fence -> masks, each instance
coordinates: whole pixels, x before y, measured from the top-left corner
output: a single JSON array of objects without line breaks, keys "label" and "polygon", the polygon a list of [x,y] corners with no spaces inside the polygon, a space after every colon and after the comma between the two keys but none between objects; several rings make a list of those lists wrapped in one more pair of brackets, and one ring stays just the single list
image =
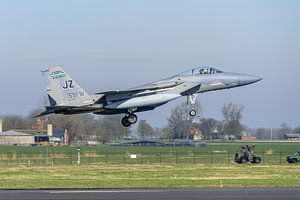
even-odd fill
[{"label": "fence", "polygon": [[[75,165],[79,164],[84,165],[111,164],[159,164],[163,165],[170,164],[230,164],[234,163],[234,158],[235,154],[224,152],[212,152],[202,153],[190,151],[184,152],[177,151],[163,152],[148,152],[135,154],[126,151],[122,152],[106,152],[100,153],[94,152],[72,153],[54,153],[56,152],[41,154],[21,154],[17,153],[7,154],[0,154],[0,166],[11,165],[41,166],[54,165]],[[293,154],[283,153],[273,153],[271,154],[263,152],[256,152],[262,159],[262,163],[267,164],[285,164],[287,156]]]}]

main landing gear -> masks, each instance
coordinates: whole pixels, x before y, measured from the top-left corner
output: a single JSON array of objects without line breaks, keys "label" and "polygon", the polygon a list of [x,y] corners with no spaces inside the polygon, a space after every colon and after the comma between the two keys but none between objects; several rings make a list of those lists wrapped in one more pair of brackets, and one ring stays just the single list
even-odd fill
[{"label": "main landing gear", "polygon": [[130,115],[126,115],[124,118],[123,117],[121,122],[124,127],[130,127],[131,125],[136,123],[138,119],[136,115],[134,114],[128,114]]},{"label": "main landing gear", "polygon": [[197,112],[195,108],[196,100],[198,96],[198,94],[193,94],[188,96],[187,97],[187,103],[189,106],[190,104],[192,108],[191,109],[189,113],[189,114],[191,117],[195,117],[197,114]]}]

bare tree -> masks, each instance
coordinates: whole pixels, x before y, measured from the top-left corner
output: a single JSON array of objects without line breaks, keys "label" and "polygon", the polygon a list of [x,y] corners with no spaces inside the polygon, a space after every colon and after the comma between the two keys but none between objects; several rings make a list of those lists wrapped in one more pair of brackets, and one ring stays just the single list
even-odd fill
[{"label": "bare tree", "polygon": [[287,124],[288,123],[284,122],[280,125],[278,136],[279,139],[281,139],[285,138],[285,134],[286,134],[290,133],[291,129]]},{"label": "bare tree", "polygon": [[154,130],[153,135],[158,138],[162,136],[163,134],[163,128],[154,127],[153,130],[153,132]]},{"label": "bare tree", "polygon": [[240,121],[242,117],[242,112],[244,108],[243,106],[231,103],[225,103],[223,107],[222,112],[226,122],[233,121]]},{"label": "bare tree", "polygon": [[[191,129],[195,118],[194,118],[189,115],[190,107],[185,103],[178,105],[176,108],[171,111],[171,114],[169,118],[168,119],[168,126],[171,128],[172,132],[173,139],[181,139],[186,138],[190,136],[190,131]],[[197,110],[197,114],[201,112],[201,105],[198,101],[195,106],[195,109]]]},{"label": "bare tree", "polygon": [[30,128],[27,119],[21,116],[13,115],[9,116],[0,117],[3,119],[3,126],[4,130],[8,130],[17,129],[26,129]]},{"label": "bare tree", "polygon": [[204,137],[208,139],[208,138],[212,138],[214,133],[217,131],[218,125],[218,121],[214,119],[210,118],[202,118],[200,122],[200,129]]},{"label": "bare tree", "polygon": [[163,133],[162,137],[163,139],[167,139],[169,141],[173,138],[174,138],[172,129],[168,126],[164,127],[162,131]]},{"label": "bare tree", "polygon": [[121,123],[120,123],[123,116],[121,115],[113,115],[109,116],[104,116],[101,121],[101,127],[103,131],[103,133],[107,138],[107,135],[110,139],[114,139],[114,140],[123,138],[124,137],[128,137],[128,136],[131,132],[131,131],[130,127],[126,128],[121,125]]},{"label": "bare tree", "polygon": [[233,135],[238,138],[242,137],[243,127],[240,121],[242,117],[243,106],[231,103],[227,103],[225,104],[224,105],[222,111],[225,121],[224,120],[223,133],[226,135]]},{"label": "bare tree", "polygon": [[139,124],[138,125],[138,132],[141,136],[142,138],[146,137],[150,137],[153,136],[154,132],[153,127],[152,129],[151,125],[148,124],[146,120],[140,120]]},{"label": "bare tree", "polygon": [[259,140],[263,140],[270,139],[270,130],[269,130],[265,128],[259,128],[257,129],[256,130],[256,134],[255,134],[257,139]]},{"label": "bare tree", "polygon": [[291,130],[291,128],[286,124],[288,123],[284,122],[280,125],[280,129],[279,130],[281,134],[286,134],[290,132]]}]

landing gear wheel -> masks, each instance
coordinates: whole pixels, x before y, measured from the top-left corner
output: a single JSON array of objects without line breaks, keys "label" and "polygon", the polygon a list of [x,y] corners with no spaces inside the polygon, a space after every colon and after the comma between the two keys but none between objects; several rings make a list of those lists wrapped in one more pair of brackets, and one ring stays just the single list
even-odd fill
[{"label": "landing gear wheel", "polygon": [[191,117],[195,117],[197,113],[196,110],[192,109],[189,113]]},{"label": "landing gear wheel", "polygon": [[125,117],[121,119],[123,120],[121,122],[124,127],[130,127],[131,125],[131,124],[128,119],[129,118]]},{"label": "landing gear wheel", "polygon": [[136,115],[134,114],[130,114],[127,118],[127,119],[130,124],[134,124],[137,123],[138,119]]}]

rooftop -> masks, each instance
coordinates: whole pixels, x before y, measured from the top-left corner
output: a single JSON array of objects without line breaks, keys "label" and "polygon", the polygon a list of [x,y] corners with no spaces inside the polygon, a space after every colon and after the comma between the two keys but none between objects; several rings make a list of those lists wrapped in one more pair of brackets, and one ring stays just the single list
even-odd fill
[{"label": "rooftop", "polygon": [[17,132],[11,130],[9,131],[8,131],[0,133],[0,137],[3,136],[33,136],[30,134],[25,133]]}]

